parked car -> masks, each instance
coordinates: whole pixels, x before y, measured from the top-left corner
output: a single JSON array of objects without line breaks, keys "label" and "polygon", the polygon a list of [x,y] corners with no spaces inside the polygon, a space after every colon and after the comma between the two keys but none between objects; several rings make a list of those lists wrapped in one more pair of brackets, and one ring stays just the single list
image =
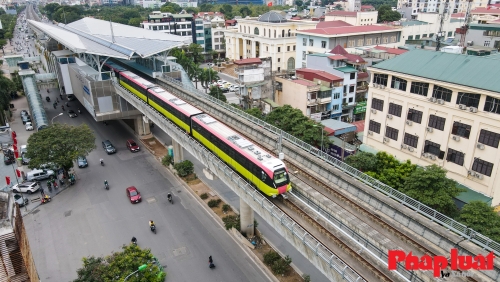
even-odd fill
[{"label": "parked car", "polygon": [[35,169],[29,172],[28,172],[26,177],[28,181],[38,181],[47,179],[55,175],[54,171],[53,170],[39,169]]},{"label": "parked car", "polygon": [[4,161],[5,165],[9,165],[14,163],[15,161],[14,155],[9,155],[4,153]]},{"label": "parked car", "polygon": [[21,110],[20,115],[21,117],[26,116],[28,116],[29,115],[27,111],[25,110]]},{"label": "parked car", "polygon": [[225,93],[229,92],[229,88],[223,87],[220,88],[223,93]]},{"label": "parked car", "polygon": [[233,85],[231,83],[227,82],[223,84],[223,87],[229,88]]},{"label": "parked car", "polygon": [[71,118],[77,117],[77,115],[75,111],[73,110],[69,110],[68,112],[68,116]]},{"label": "parked car", "polygon": [[[22,197],[20,194],[14,194],[14,198],[15,202],[20,206],[18,207],[23,207],[29,203],[29,199]],[[24,198],[24,200],[22,199]]]},{"label": "parked car", "polygon": [[25,115],[27,116],[23,116],[21,117],[23,124],[26,124],[27,122],[31,122],[31,119],[29,115]]},{"label": "parked car", "polygon": [[128,149],[132,152],[136,152],[140,151],[140,148],[134,140],[130,139],[126,141],[126,145]]},{"label": "parked car", "polygon": [[78,166],[79,168],[83,168],[88,166],[88,164],[87,160],[85,156],[79,156],[77,159]]},{"label": "parked car", "polygon": [[26,122],[25,127],[27,131],[32,131],[33,129],[33,127],[32,122]]},{"label": "parked car", "polygon": [[116,153],[116,149],[113,145],[109,140],[104,140],[106,141],[102,141],[102,145],[104,149],[108,155],[111,154]]},{"label": "parked car", "polygon": [[30,159],[26,157],[26,153],[22,153],[21,156],[22,160],[22,164],[24,165],[28,165],[30,161]]},{"label": "parked car", "polygon": [[132,186],[127,188],[126,187],[126,192],[127,196],[132,204],[141,202],[142,199],[140,193],[137,189],[136,187]]},{"label": "parked car", "polygon": [[23,183],[14,185],[13,188],[12,187],[14,193],[26,193],[31,194],[37,191],[38,191],[39,187],[36,182],[25,182]]}]

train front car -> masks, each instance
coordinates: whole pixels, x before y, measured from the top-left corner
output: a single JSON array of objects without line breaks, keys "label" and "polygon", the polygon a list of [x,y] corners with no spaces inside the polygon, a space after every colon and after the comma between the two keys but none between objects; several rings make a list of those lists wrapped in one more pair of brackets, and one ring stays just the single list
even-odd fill
[{"label": "train front car", "polygon": [[274,184],[279,194],[281,195],[291,190],[292,189],[288,171],[284,166],[283,164],[283,168],[279,168],[274,171],[273,178]]}]

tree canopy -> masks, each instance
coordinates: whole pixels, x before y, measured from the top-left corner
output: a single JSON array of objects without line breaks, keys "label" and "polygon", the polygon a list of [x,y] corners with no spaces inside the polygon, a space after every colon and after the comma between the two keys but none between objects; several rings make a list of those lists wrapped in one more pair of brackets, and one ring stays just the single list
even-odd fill
[{"label": "tree canopy", "polygon": [[11,94],[16,91],[16,86],[14,82],[3,75],[3,73],[0,69],[0,114],[1,124],[5,126],[5,121],[8,120],[5,116],[5,112],[9,109],[10,100],[12,99]]},{"label": "tree canopy", "polygon": [[146,264],[147,268],[143,271],[138,271],[136,275],[130,276],[127,281],[132,282],[162,282],[166,279],[166,274],[156,260],[149,249],[144,250],[132,244],[127,246],[123,246],[121,252],[117,252],[105,257],[97,257],[91,256],[82,259],[84,265],[77,272],[78,278],[72,282],[100,282],[123,281],[130,274],[138,270],[140,266]]},{"label": "tree canopy", "polygon": [[480,233],[486,236],[495,241],[500,242],[500,216],[495,212],[493,207],[481,201],[471,201],[463,207],[458,218],[460,222]]},{"label": "tree canopy", "polygon": [[209,95],[222,101],[227,103],[227,99],[226,97],[220,88],[216,86],[211,86],[213,87],[210,87]]},{"label": "tree canopy", "polygon": [[401,15],[399,12],[395,11],[392,10],[391,6],[384,4],[385,5],[381,5],[378,9],[378,22],[388,22],[397,21],[401,19]]},{"label": "tree canopy", "polygon": [[85,124],[74,126],[56,123],[31,135],[27,141],[28,145],[27,158],[30,158],[29,168],[39,168],[42,164],[53,163],[63,168],[67,171],[73,167],[73,162],[79,156],[87,156],[92,150],[96,148],[94,135],[90,128]]}]

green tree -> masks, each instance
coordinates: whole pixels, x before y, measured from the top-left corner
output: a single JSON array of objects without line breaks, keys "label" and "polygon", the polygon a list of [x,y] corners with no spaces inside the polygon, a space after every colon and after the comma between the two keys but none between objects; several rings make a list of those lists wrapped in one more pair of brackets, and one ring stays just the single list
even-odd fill
[{"label": "green tree", "polygon": [[57,3],[51,3],[44,6],[43,10],[49,19],[53,20],[53,15],[61,6]]},{"label": "green tree", "polygon": [[409,175],[416,169],[416,165],[413,165],[409,160],[402,163],[393,157],[395,156],[390,155],[385,152],[381,151],[376,154],[377,163],[376,164],[376,170],[372,171],[368,171],[367,174],[373,177],[395,189],[399,190],[403,187],[406,180]]},{"label": "green tree", "polygon": [[192,7],[189,7],[185,8],[185,11],[190,14],[196,14],[200,11],[196,8]]},{"label": "green tree", "polygon": [[252,12],[248,7],[249,6],[244,6],[240,8],[239,11],[243,18],[244,17],[249,16],[253,13]]},{"label": "green tree", "polygon": [[471,201],[463,207],[461,211],[460,210],[459,221],[467,226],[499,243],[500,241],[500,217],[494,210],[494,208],[484,202],[480,201]]},{"label": "green tree", "polygon": [[397,21],[401,19],[401,15],[399,12],[395,11],[392,10],[391,6],[384,4],[385,5],[381,5],[378,9],[378,22],[388,22]]},{"label": "green tree", "polygon": [[31,135],[28,139],[28,145],[29,149],[26,156],[30,159],[29,167],[33,169],[39,167],[43,164],[49,163],[53,163],[63,168],[66,172],[73,167],[73,162],[79,156],[87,156],[92,150],[96,148],[94,135],[90,128],[85,124],[74,126],[56,123],[43,130],[37,132]]},{"label": "green tree", "polygon": [[138,27],[140,27],[140,23],[144,20],[143,19],[138,17],[139,18],[132,18],[128,21],[128,25]]},{"label": "green tree", "polygon": [[16,87],[14,82],[3,75],[3,73],[0,69],[0,124],[5,125],[5,122],[8,120],[6,116],[6,112],[8,111],[11,98],[10,94],[16,90]]},{"label": "green tree", "polygon": [[427,205],[436,210],[449,216],[455,216],[458,211],[453,198],[465,190],[458,187],[456,181],[453,180],[446,177],[446,170],[443,169],[435,165],[424,167],[417,167],[407,178],[404,185],[400,191],[404,193],[408,196]]},{"label": "green tree", "polygon": [[264,117],[262,111],[258,108],[251,108],[245,111],[245,112],[259,119],[264,120]]},{"label": "green tree", "polygon": [[0,39],[0,48],[1,48],[4,55],[5,55],[5,53],[4,48],[7,43],[7,40],[5,39]]},{"label": "green tree", "polygon": [[346,163],[351,166],[361,171],[362,172],[369,172],[367,171],[375,172],[377,169],[377,159],[375,155],[371,153],[365,152],[359,152],[355,154],[348,156],[345,160]]},{"label": "green tree", "polygon": [[132,282],[164,282],[166,275],[161,266],[154,257],[149,249],[144,250],[133,244],[127,246],[123,246],[121,252],[115,252],[108,256],[104,257],[97,257],[91,256],[82,259],[83,263],[83,267],[77,270],[77,278],[72,282],[90,282],[113,281],[123,281],[130,274],[138,270],[141,265],[147,264],[147,269],[144,271],[140,271],[135,275],[130,276],[127,281]]},{"label": "green tree", "polygon": [[208,94],[211,96],[220,100],[227,103],[227,99],[226,97],[220,88],[216,86],[211,86]]},{"label": "green tree", "polygon": [[170,13],[175,14],[175,11],[173,7],[165,5],[163,5],[160,9],[161,12],[166,13]]},{"label": "green tree", "polygon": [[214,10],[214,5],[206,3],[205,3],[201,5],[200,6],[200,11],[205,12],[213,12]]},{"label": "green tree", "polygon": [[210,83],[219,79],[218,73],[214,70],[210,68],[206,68],[202,69],[200,74],[199,77],[201,83],[204,88],[207,89],[209,88],[209,83]]},{"label": "green tree", "polygon": [[[163,5],[160,10],[163,12],[178,13],[182,11],[182,9],[178,4],[169,2]],[[172,8],[167,10],[169,11],[164,11],[165,8],[166,10],[168,7]],[[172,11],[174,12],[169,12]]]},{"label": "green tree", "polygon": [[333,8],[336,10],[343,10],[343,7],[339,4],[338,4]]},{"label": "green tree", "polygon": [[194,172],[194,167],[193,163],[188,160],[184,160],[184,161],[174,164],[174,169],[178,172],[179,176],[184,177]]},{"label": "green tree", "polygon": [[198,65],[202,62],[204,61],[204,56],[203,54],[204,50],[202,46],[198,44],[194,43],[192,43],[187,47],[186,52],[186,56],[187,56],[193,60],[196,65]]}]

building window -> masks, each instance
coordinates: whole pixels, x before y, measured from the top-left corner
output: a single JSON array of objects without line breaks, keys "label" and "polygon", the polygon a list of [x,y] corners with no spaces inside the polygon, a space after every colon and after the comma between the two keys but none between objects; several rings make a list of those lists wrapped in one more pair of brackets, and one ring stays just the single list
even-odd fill
[{"label": "building window", "polygon": [[452,90],[442,87],[435,85],[434,86],[432,97],[436,98],[437,99],[441,99],[448,102],[451,102]]},{"label": "building window", "polygon": [[259,30],[256,26],[254,29],[254,33],[255,35],[259,35]]},{"label": "building window", "polygon": [[398,137],[399,130],[391,127],[387,126],[385,136],[396,141],[397,141]]},{"label": "building window", "polygon": [[397,39],[397,37],[395,36],[391,36],[391,43],[395,43]]},{"label": "building window", "polygon": [[403,143],[411,147],[416,148],[418,144],[418,136],[407,133],[405,133],[404,138],[404,139]]},{"label": "building window", "polygon": [[372,120],[370,120],[369,125],[369,130],[377,133],[380,134],[380,132],[381,124]]},{"label": "building window", "polygon": [[349,103],[352,103],[353,101],[353,97],[350,97],[349,99]]},{"label": "building window", "polygon": [[321,41],[321,46],[322,48],[326,48],[326,41]]},{"label": "building window", "polygon": [[429,85],[429,83],[416,82],[412,82],[411,84],[410,91],[411,93],[423,96],[427,96]]},{"label": "building window", "polygon": [[387,84],[388,79],[388,75],[384,74],[375,73],[373,77],[373,82],[374,84],[378,84],[386,86]]},{"label": "building window", "polygon": [[334,99],[339,99],[340,97],[340,93],[336,92],[338,93],[334,93],[333,98]]},{"label": "building window", "polygon": [[266,46],[266,51],[268,51],[268,46]]},{"label": "building window", "polygon": [[290,51],[290,46],[287,46],[287,51]]},{"label": "building window", "polygon": [[487,112],[493,113],[500,114],[500,99],[494,98],[490,96],[486,96],[486,103],[485,101],[484,111]]},{"label": "building window", "polygon": [[381,111],[383,111],[383,109],[384,101],[376,98],[372,98],[372,101],[371,108]]},{"label": "building window", "polygon": [[493,168],[493,163],[488,162],[484,160],[478,159],[480,158],[475,158],[472,166],[472,170],[484,175],[488,176],[492,176],[491,175]]},{"label": "building window", "polygon": [[449,148],[448,147],[448,151],[446,159],[447,161],[452,162],[458,165],[463,166],[464,162],[464,158],[465,154],[456,150]]},{"label": "building window", "polygon": [[277,58],[277,62],[280,62],[280,58]]},{"label": "building window", "polygon": [[474,94],[470,93],[458,92],[457,100],[456,104],[462,104],[467,106],[468,107],[473,107],[477,108],[478,107],[480,98],[480,94]]},{"label": "building window", "polygon": [[277,52],[281,52],[281,47],[278,47],[278,48]]},{"label": "building window", "polygon": [[307,46],[307,39],[305,38],[303,38],[303,46]]},{"label": "building window", "polygon": [[424,148],[424,152],[432,154],[438,156],[440,155],[440,144],[435,143],[428,140],[426,140],[425,143]]},{"label": "building window", "polygon": [[430,115],[428,125],[428,127],[434,128],[443,131],[444,129],[446,119],[435,115]]},{"label": "building window", "polygon": [[355,40],[349,40],[348,43],[348,47],[355,47]]},{"label": "building window", "polygon": [[388,37],[383,37],[383,43],[386,44],[388,43]]},{"label": "building window", "polygon": [[392,88],[397,89],[402,91],[406,91],[407,81],[403,79],[399,78],[395,76],[392,76],[391,87]]},{"label": "building window", "polygon": [[350,79],[352,80],[356,78],[356,73],[352,72],[354,73],[350,73]]},{"label": "building window", "polygon": [[332,111],[338,111],[340,109],[340,105],[336,104],[338,105],[333,105],[332,107]]},{"label": "building window", "polygon": [[372,39],[370,38],[368,39],[366,39],[366,45],[372,45]]},{"label": "building window", "polygon": [[296,49],[296,46],[294,44],[293,46],[293,51],[297,50]]},{"label": "building window", "polygon": [[358,39],[358,46],[363,46],[363,39]]},{"label": "building window", "polygon": [[402,106],[397,104],[391,103],[389,103],[389,108],[388,113],[395,116],[401,117],[402,107]]},{"label": "building window", "polygon": [[305,60],[306,58],[306,51],[303,51],[302,54],[302,60]]},{"label": "building window", "polygon": [[313,39],[309,39],[309,46],[313,46],[314,44],[314,40]]},{"label": "building window", "polygon": [[498,148],[500,139],[500,134],[483,129],[481,129],[479,137],[478,142],[491,147]]},{"label": "building window", "polygon": [[265,28],[263,29],[264,33],[263,35],[265,38],[266,34],[266,29]]},{"label": "building window", "polygon": [[355,85],[350,85],[349,88],[349,93],[351,93],[355,92]]},{"label": "building window", "polygon": [[422,119],[422,115],[423,113],[424,112],[413,109],[409,109],[407,116],[407,120],[411,120],[412,121],[420,124]]},{"label": "building window", "polygon": [[470,125],[465,124],[458,122],[454,122],[452,130],[452,134],[455,135],[463,137],[468,139],[470,135],[471,127]]}]

